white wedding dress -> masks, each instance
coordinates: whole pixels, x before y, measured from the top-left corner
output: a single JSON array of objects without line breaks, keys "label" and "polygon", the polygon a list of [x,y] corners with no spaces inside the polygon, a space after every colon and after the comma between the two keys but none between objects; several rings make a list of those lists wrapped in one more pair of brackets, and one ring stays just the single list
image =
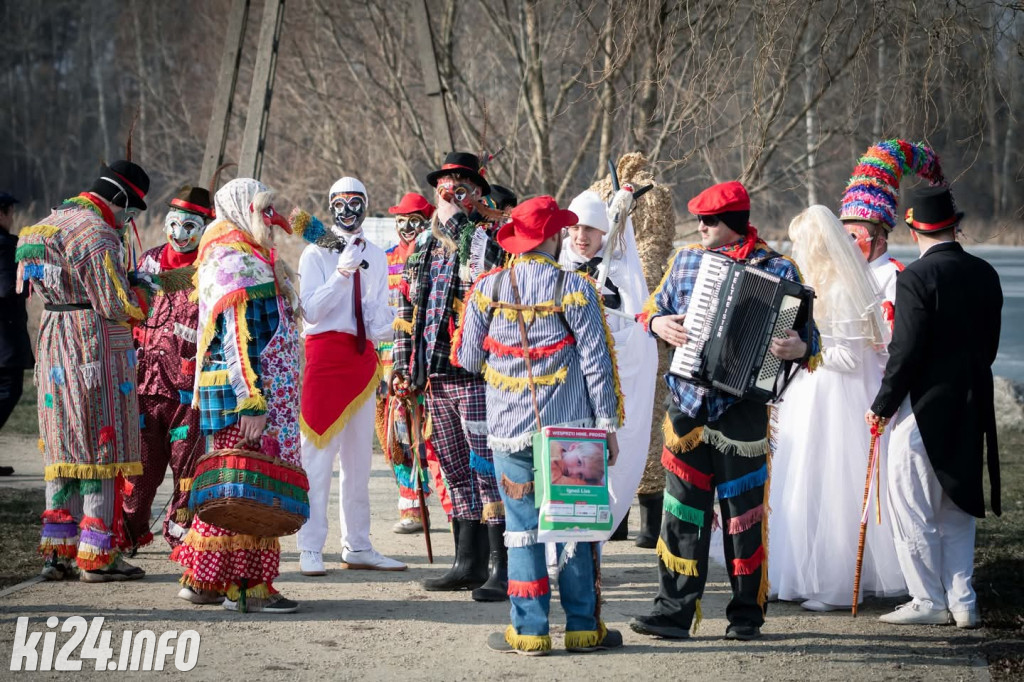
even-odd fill
[{"label": "white wedding dress", "polygon": [[[800,372],[777,407],[776,440],[771,476],[769,531],[769,576],[772,594],[785,601],[815,600],[833,606],[851,606],[857,547],[871,435],[863,419],[882,381],[879,355],[870,339],[858,336],[861,324],[837,322],[822,330],[823,363],[814,373]],[[886,496],[886,442],[881,442],[881,524],[876,524],[877,497],[872,492],[860,589],[860,596],[897,596],[908,592],[896,556]]]}]

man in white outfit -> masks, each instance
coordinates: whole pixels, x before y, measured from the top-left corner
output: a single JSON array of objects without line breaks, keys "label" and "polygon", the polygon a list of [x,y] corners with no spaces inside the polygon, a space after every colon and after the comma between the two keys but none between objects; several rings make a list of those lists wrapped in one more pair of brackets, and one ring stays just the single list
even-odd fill
[{"label": "man in white outfit", "polygon": [[297,534],[301,572],[309,577],[326,575],[322,553],[328,535],[327,508],[334,462],[339,461],[339,485],[342,568],[397,571],[406,569],[406,565],[374,551],[369,538],[370,515],[369,491],[375,406],[373,396],[382,375],[374,344],[391,339],[394,314],[388,304],[387,258],[381,249],[364,238],[361,227],[367,206],[367,193],[361,181],[345,176],[332,185],[328,198],[334,222],[326,227],[310,214],[299,213],[292,218],[294,226],[312,243],[303,251],[299,266],[306,360],[302,384],[301,429],[302,464],[309,479],[310,518]]}]

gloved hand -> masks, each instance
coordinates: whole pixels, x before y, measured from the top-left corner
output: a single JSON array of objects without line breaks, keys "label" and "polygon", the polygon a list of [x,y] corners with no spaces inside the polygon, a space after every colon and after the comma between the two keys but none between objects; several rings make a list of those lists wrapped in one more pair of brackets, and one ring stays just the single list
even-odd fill
[{"label": "gloved hand", "polygon": [[337,268],[340,273],[349,275],[360,267],[363,260],[362,254],[365,249],[365,241],[361,236],[349,239],[339,258]]}]

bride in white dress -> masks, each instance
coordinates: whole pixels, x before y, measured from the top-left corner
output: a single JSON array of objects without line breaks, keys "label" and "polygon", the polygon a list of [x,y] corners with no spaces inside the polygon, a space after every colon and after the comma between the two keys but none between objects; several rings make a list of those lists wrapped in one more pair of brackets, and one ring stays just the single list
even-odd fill
[{"label": "bride in white dress", "polygon": [[[776,437],[770,493],[770,550],[769,575],[772,591],[781,600],[802,601],[805,608],[822,612],[851,606],[858,537],[870,439],[863,417],[881,382],[880,358],[889,339],[881,308],[882,298],[865,262],[836,216],[824,206],[812,206],[794,219],[788,227],[794,256],[807,284],[815,288],[814,319],[820,331],[823,349],[821,365],[812,373],[800,372],[776,408]],[[888,510],[881,509],[881,524],[876,524],[873,495],[861,580],[861,596],[895,596],[908,592],[896,556]],[[882,446],[882,477],[886,471],[884,442]]]}]

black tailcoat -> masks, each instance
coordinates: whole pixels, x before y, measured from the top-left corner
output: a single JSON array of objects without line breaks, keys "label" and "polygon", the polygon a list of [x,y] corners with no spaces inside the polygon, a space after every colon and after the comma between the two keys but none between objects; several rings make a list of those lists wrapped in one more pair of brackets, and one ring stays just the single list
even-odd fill
[{"label": "black tailcoat", "polygon": [[890,418],[908,394],[921,436],[936,475],[944,491],[964,512],[984,518],[983,463],[983,444],[987,442],[992,511],[1000,515],[999,477],[991,366],[997,355],[1003,297],[997,272],[986,261],[966,253],[956,241],[935,245],[897,276],[895,326],[882,385],[872,405],[873,413]]}]

